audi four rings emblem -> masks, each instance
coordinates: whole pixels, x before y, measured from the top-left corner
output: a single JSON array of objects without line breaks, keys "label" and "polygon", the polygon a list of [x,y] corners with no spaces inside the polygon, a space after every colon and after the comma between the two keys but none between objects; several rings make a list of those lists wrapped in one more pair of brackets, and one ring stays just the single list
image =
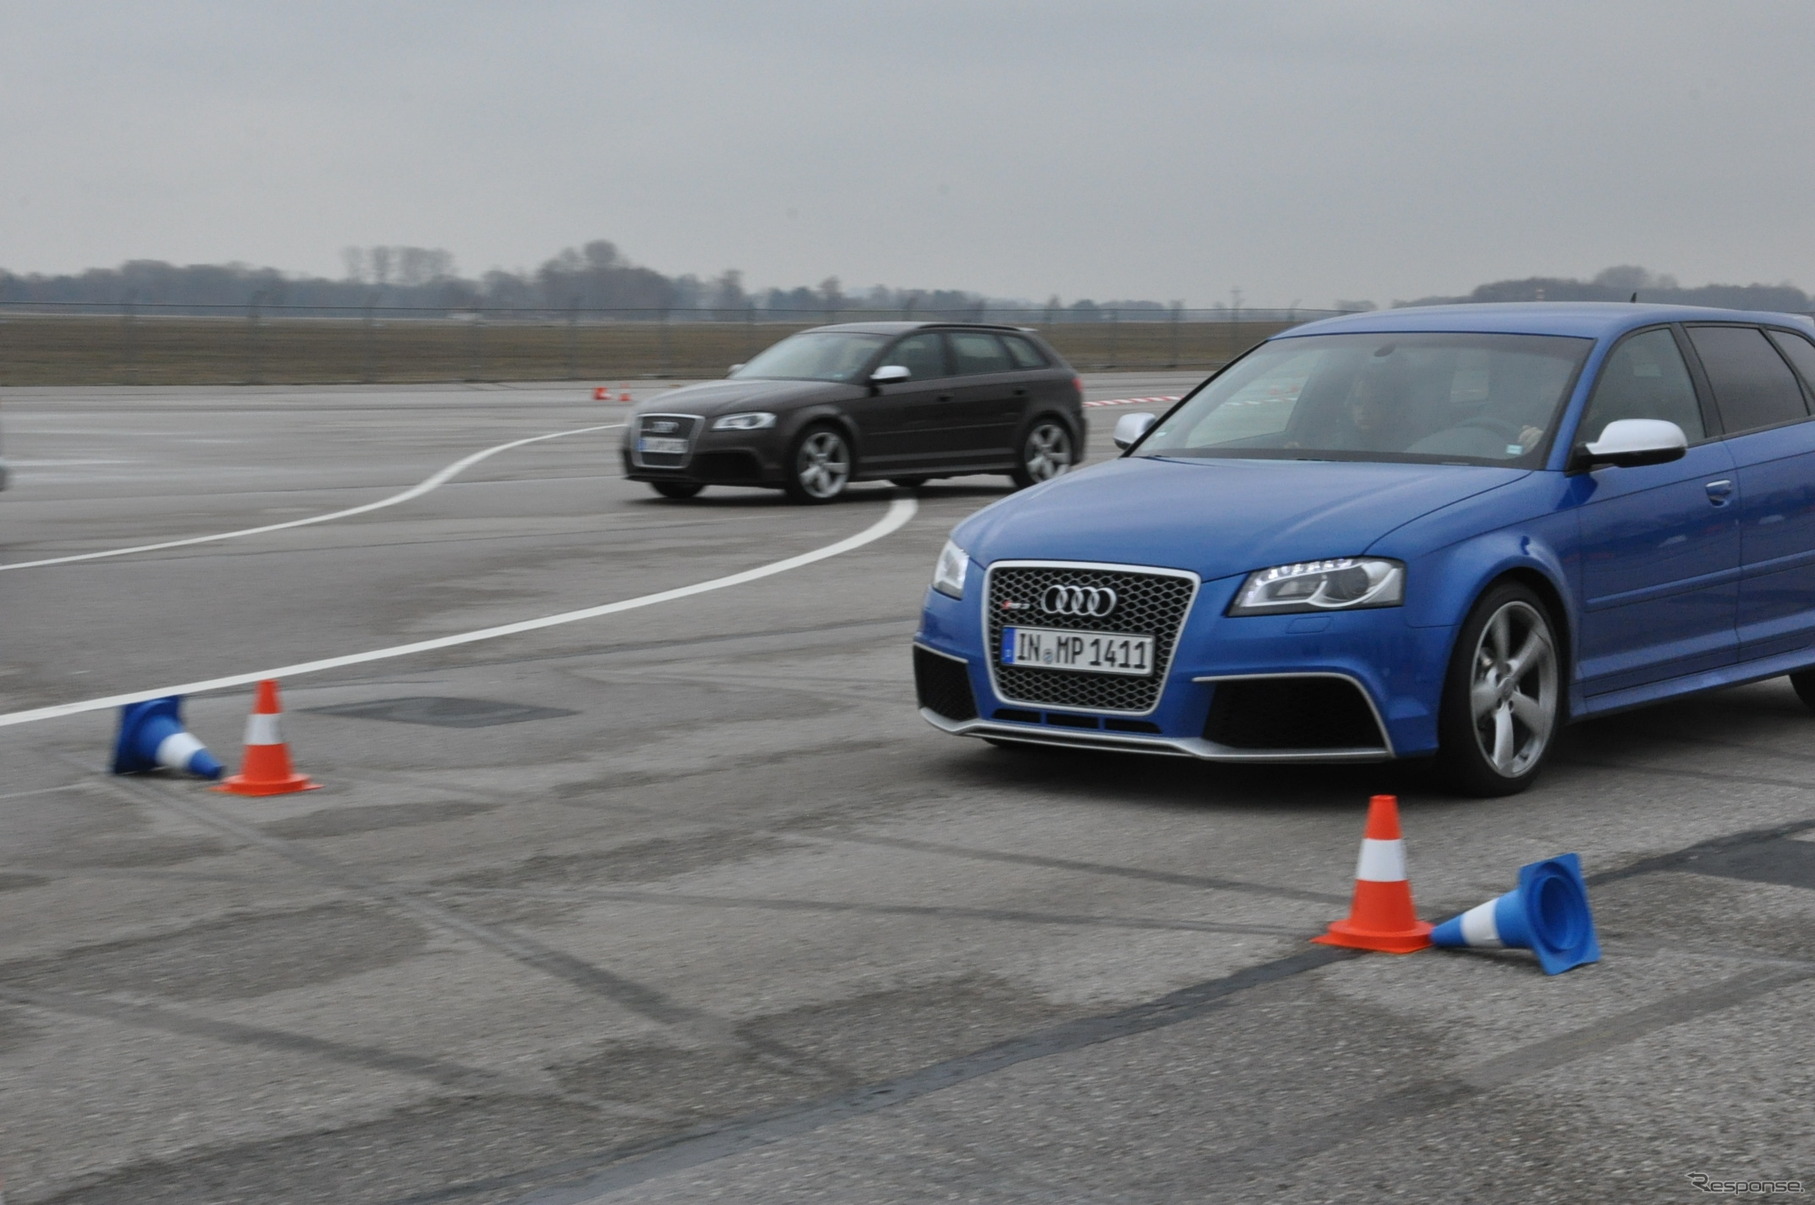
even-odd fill
[{"label": "audi four rings emblem", "polygon": [[1107,587],[1066,585],[1054,585],[1047,588],[1040,597],[1040,608],[1048,614],[1087,617],[1103,617],[1109,615],[1116,607],[1118,601],[1117,592]]}]

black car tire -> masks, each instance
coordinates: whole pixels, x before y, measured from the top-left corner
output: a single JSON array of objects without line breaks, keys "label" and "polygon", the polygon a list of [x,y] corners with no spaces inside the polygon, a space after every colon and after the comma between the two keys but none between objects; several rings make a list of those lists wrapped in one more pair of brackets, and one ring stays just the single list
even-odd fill
[{"label": "black car tire", "polygon": [[822,504],[832,502],[845,491],[855,466],[850,444],[844,433],[833,425],[821,423],[808,426],[795,438],[785,462],[787,472],[783,489],[791,501],[802,504]]},{"label": "black car tire", "polygon": [[1811,710],[1815,710],[1815,668],[1796,672],[1788,675],[1791,684],[1800,700]]},{"label": "black car tire", "polygon": [[1061,418],[1051,414],[1038,417],[1028,424],[1016,446],[1016,461],[1011,476],[1017,488],[1025,488],[1060,475],[1069,470],[1078,461],[1076,441],[1071,429]]},{"label": "black car tire", "polygon": [[898,487],[906,489],[916,489],[926,484],[929,478],[924,476],[906,476],[889,478],[890,483]]},{"label": "black car tire", "polygon": [[663,481],[648,482],[652,489],[661,496],[668,499],[683,500],[697,496],[705,488],[703,484],[683,482]]},{"label": "black car tire", "polygon": [[1563,658],[1548,608],[1534,592],[1521,584],[1506,582],[1489,589],[1469,611],[1451,655],[1439,716],[1439,766],[1452,788],[1477,797],[1507,796],[1525,790],[1540,772],[1566,717],[1566,694]]}]

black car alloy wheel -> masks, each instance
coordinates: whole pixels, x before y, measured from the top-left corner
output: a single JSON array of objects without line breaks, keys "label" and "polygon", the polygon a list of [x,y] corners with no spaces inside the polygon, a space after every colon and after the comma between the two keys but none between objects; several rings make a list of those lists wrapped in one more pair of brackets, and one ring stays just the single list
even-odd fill
[{"label": "black car alloy wheel", "polygon": [[1035,420],[1028,428],[1021,442],[1016,466],[1011,476],[1018,487],[1024,488],[1063,474],[1076,462],[1076,455],[1071,430],[1060,420],[1050,415]]},{"label": "black car alloy wheel", "polygon": [[843,493],[850,479],[852,460],[849,443],[841,432],[831,426],[810,426],[797,437],[788,460],[789,472],[784,489],[791,500],[803,503],[827,503]]},{"label": "black car alloy wheel", "polygon": [[1562,662],[1552,624],[1543,602],[1525,586],[1509,583],[1492,588],[1475,606],[1461,629],[1446,682],[1440,721],[1440,757],[1454,785],[1472,795],[1495,796],[1521,792],[1538,773],[1563,719]]}]

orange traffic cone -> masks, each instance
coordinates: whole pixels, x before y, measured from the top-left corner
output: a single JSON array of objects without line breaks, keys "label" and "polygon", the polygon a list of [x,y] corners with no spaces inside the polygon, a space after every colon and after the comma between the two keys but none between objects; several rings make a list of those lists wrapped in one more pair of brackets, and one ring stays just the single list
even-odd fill
[{"label": "orange traffic cone", "polygon": [[607,401],[611,400],[611,392],[609,387],[605,386],[598,386],[593,390],[592,397],[594,401]]},{"label": "orange traffic cone", "polygon": [[1389,795],[1372,796],[1358,864],[1350,916],[1330,924],[1326,933],[1311,940],[1323,944],[1394,953],[1408,953],[1430,946],[1433,926],[1417,919],[1405,864],[1404,843],[1398,819],[1396,797]]},{"label": "orange traffic cone", "polygon": [[318,789],[320,785],[293,770],[287,747],[279,735],[279,718],[281,713],[276,680],[260,680],[257,685],[255,703],[247,724],[244,761],[241,773],[230,776],[213,789],[224,792],[252,796],[264,796]]},{"label": "orange traffic cone", "polygon": [[621,402],[628,403],[632,401],[631,393],[628,391],[622,391],[618,400]]}]

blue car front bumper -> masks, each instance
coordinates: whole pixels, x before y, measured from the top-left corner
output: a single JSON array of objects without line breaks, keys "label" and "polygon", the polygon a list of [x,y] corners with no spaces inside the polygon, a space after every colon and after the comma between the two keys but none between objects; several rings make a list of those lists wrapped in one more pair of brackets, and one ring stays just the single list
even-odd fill
[{"label": "blue car front bumper", "polygon": [[1003,697],[991,668],[997,653],[986,636],[981,583],[973,580],[962,600],[929,589],[914,652],[921,713],[929,723],[949,733],[1011,741],[1183,755],[1218,761],[1369,761],[1428,754],[1437,747],[1437,715],[1454,629],[1410,626],[1401,607],[1306,615],[1228,617],[1225,612],[1242,578],[1230,577],[1201,583],[1184,620],[1156,704],[1140,714],[1103,712]]}]

